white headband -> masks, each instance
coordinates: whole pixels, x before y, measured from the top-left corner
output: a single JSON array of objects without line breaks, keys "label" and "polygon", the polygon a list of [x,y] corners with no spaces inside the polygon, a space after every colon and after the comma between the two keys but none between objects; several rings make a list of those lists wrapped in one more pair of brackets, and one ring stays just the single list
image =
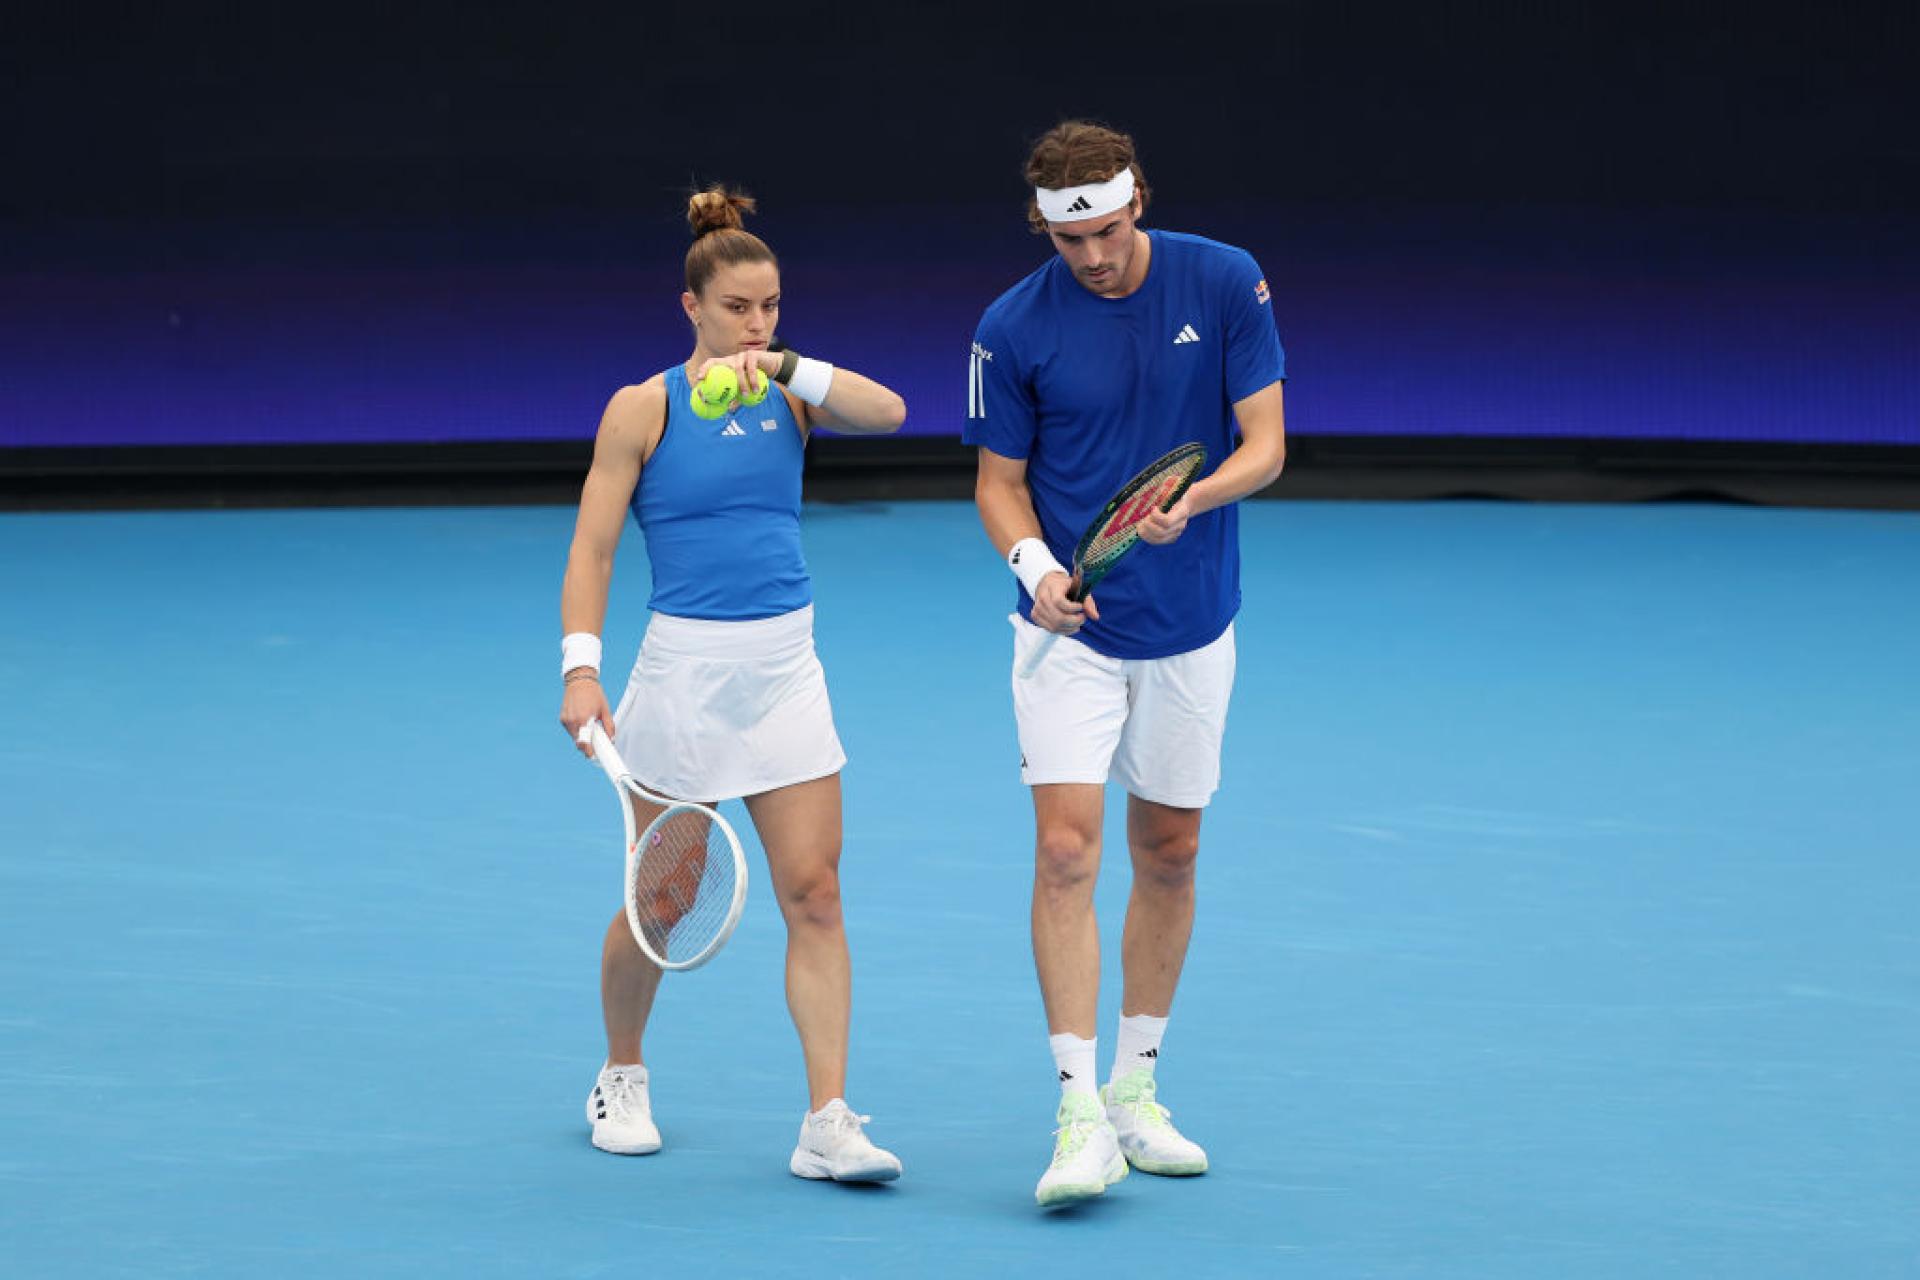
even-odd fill
[{"label": "white headband", "polygon": [[1129,165],[1107,181],[1057,189],[1035,187],[1035,197],[1039,211],[1046,221],[1056,223],[1073,221],[1101,216],[1125,208],[1131,203],[1135,190],[1132,169]]}]

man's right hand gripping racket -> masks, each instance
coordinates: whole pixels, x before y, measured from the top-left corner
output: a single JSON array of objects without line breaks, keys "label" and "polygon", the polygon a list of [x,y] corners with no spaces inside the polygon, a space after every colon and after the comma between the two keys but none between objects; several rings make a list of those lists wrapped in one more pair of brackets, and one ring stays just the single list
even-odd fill
[{"label": "man's right hand gripping racket", "polygon": [[[1189,488],[1207,458],[1203,445],[1189,442],[1153,462],[1121,488],[1091,524],[1074,550],[1068,598],[1076,602],[1083,601],[1139,539],[1139,526],[1152,512],[1169,510]],[[1022,679],[1035,673],[1060,634],[1049,631],[1017,670]]]},{"label": "man's right hand gripping racket", "polygon": [[[721,814],[704,805],[666,799],[644,790],[627,768],[596,718],[580,730],[579,741],[588,746],[620,798],[626,841],[624,904],[629,925],[641,951],[664,970],[692,970],[712,958],[730,937],[742,914],[749,874],[738,834]],[[633,799],[637,798],[654,816],[639,830]]]}]

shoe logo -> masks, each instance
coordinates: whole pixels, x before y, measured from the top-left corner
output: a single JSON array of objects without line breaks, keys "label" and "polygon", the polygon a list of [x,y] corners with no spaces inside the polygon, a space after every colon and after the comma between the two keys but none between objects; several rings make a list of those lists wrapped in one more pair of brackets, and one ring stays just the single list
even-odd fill
[{"label": "shoe logo", "polygon": [[727,423],[721,434],[724,436],[745,436],[745,432],[738,422],[730,418]]},{"label": "shoe logo", "polygon": [[1157,1059],[1157,1048],[1149,1048],[1138,1056],[1148,1058],[1153,1058]]},{"label": "shoe logo", "polygon": [[1177,334],[1174,340],[1174,345],[1179,345],[1200,342],[1199,336],[1190,324],[1185,324]]},{"label": "shoe logo", "polygon": [[1065,1070],[1059,1070],[1059,1081],[1064,1082],[1073,1079],[1073,1074]]},{"label": "shoe logo", "polygon": [[1084,194],[1076,198],[1068,207],[1067,212],[1071,213],[1089,211],[1093,207]]}]

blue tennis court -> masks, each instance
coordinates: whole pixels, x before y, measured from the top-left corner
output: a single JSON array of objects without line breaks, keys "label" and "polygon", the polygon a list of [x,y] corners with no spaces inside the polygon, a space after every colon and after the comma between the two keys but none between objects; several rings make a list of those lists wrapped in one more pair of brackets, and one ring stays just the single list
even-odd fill
[{"label": "blue tennis court", "polygon": [[[0,1252],[8,1275],[1291,1275],[1321,1277],[1915,1276],[1920,1263],[1920,517],[1738,507],[1283,503],[1244,507],[1245,603],[1224,786],[1203,831],[1199,923],[1160,1069],[1164,1101],[1212,1154],[1213,1173],[1186,1182],[1135,1175],[1080,1211],[1043,1217],[1030,1197],[1049,1150],[1055,1091],[1026,935],[1031,832],[1006,693],[1011,585],[964,503],[809,506],[820,646],[849,755],[844,886],[856,974],[850,1100],[907,1166],[899,1184],[866,1190],[798,1181],[784,1168],[806,1097],[779,981],[783,933],[759,862],[744,924],[714,966],[667,980],[647,1042],[664,1153],[623,1160],[590,1149],[580,1105],[603,1053],[596,982],[600,934],[618,898],[619,822],[606,786],[558,728],[557,597],[573,512],[551,508],[0,515]],[[610,669],[630,662],[644,623],[645,561],[630,531],[607,628]],[[1125,845],[1111,821],[1101,909],[1108,960],[1101,1068],[1111,1051]]]}]

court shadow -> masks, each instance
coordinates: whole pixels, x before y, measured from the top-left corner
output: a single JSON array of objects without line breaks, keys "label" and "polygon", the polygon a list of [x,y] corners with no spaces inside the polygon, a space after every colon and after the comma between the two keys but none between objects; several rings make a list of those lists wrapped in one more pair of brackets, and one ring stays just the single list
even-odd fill
[{"label": "court shadow", "polygon": [[795,1181],[818,1183],[820,1185],[835,1188],[838,1193],[868,1196],[886,1196],[899,1194],[899,1184],[895,1182],[835,1182],[829,1179],[802,1179],[796,1178]]},{"label": "court shadow", "polygon": [[1034,1213],[1042,1222],[1093,1222],[1114,1211],[1117,1199],[1114,1188],[1110,1186],[1106,1193],[1092,1198],[1047,1208],[1035,1206],[1030,1198],[1026,1201],[1027,1211]]}]

